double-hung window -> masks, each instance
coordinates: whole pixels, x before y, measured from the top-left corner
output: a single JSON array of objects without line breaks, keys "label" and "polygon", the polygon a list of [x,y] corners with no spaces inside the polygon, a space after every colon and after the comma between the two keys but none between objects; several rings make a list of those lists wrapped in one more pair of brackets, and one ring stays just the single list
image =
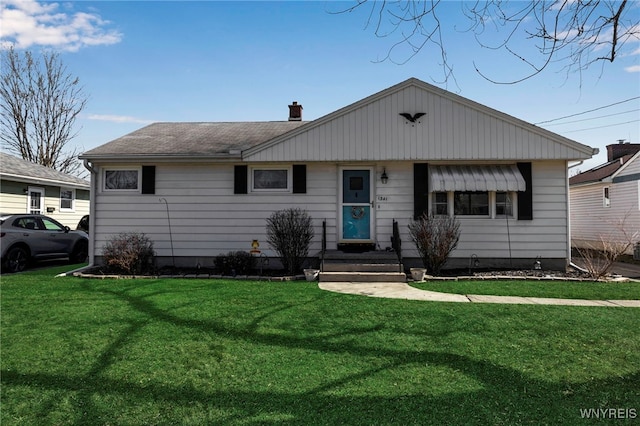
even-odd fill
[{"label": "double-hung window", "polygon": [[436,192],[432,194],[432,214],[437,215],[448,215],[448,192]]},{"label": "double-hung window", "polygon": [[74,210],[75,190],[67,188],[60,188],[60,211],[64,211],[71,212]]},{"label": "double-hung window", "polygon": [[495,209],[495,213],[496,217],[503,217],[507,216],[509,217],[513,216],[513,204],[512,195],[507,192],[496,192]]}]

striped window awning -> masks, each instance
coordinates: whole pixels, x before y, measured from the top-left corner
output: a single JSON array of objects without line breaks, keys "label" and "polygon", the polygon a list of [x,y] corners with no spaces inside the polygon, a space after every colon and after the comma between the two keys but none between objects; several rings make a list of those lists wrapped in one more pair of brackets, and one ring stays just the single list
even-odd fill
[{"label": "striped window awning", "polygon": [[518,168],[514,165],[429,165],[429,179],[428,184],[430,192],[465,191],[526,191],[526,183]]}]

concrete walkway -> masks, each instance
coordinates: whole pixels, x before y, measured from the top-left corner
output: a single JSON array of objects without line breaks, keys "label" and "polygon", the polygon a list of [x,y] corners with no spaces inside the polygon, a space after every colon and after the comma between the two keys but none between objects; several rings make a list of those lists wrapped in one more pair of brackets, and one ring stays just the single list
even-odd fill
[{"label": "concrete walkway", "polygon": [[640,300],[596,300],[574,299],[545,298],[533,297],[479,295],[467,295],[453,294],[422,290],[415,288],[403,283],[367,283],[345,282],[319,282],[319,288],[325,290],[339,293],[361,295],[372,297],[443,302],[482,303],[523,304],[546,305],[587,306],[614,307],[635,307],[640,308]]}]

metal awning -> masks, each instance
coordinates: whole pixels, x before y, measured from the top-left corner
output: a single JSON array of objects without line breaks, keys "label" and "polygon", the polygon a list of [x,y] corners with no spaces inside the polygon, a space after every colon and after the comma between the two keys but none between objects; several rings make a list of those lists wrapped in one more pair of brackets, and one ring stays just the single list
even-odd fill
[{"label": "metal awning", "polygon": [[526,190],[526,184],[523,177],[515,165],[429,165],[429,192],[463,191],[522,191]]}]

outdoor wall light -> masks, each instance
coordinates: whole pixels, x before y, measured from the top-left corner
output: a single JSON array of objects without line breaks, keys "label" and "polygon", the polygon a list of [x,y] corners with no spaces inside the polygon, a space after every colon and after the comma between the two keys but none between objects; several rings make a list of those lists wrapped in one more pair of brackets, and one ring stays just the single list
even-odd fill
[{"label": "outdoor wall light", "polygon": [[384,168],[381,176],[381,180],[382,184],[387,184],[388,180],[389,179],[387,174],[386,173],[386,168]]}]

